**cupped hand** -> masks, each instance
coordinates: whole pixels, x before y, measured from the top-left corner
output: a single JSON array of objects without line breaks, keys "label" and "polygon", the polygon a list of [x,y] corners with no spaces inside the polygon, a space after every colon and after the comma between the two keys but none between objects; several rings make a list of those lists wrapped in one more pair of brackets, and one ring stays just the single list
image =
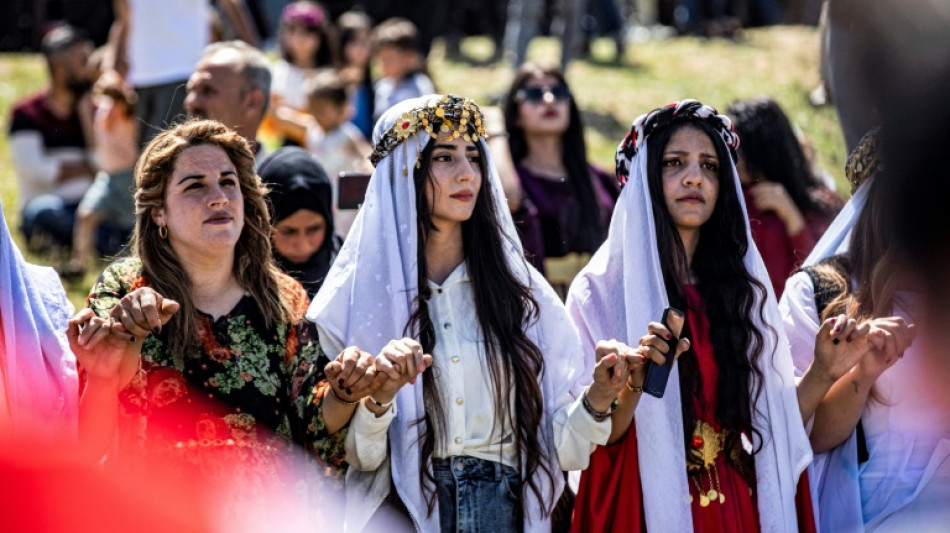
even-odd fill
[{"label": "cupped hand", "polygon": [[68,321],[67,338],[71,348],[89,381],[116,382],[120,379],[121,371],[130,346],[127,340],[121,335],[114,332],[115,324],[110,320],[103,319],[97,316],[92,309],[84,308]]},{"label": "cupped hand", "polygon": [[376,358],[375,365],[380,386],[373,395],[373,399],[381,403],[388,403],[394,398],[399,389],[407,383],[414,384],[418,376],[433,364],[432,354],[425,354],[421,344],[410,338],[390,341]]},{"label": "cupped hand", "polygon": [[370,394],[378,387],[372,353],[361,351],[358,347],[352,346],[345,349],[332,361],[326,365],[324,372],[330,386],[337,397],[346,402],[355,402]]},{"label": "cupped hand", "polygon": [[870,320],[859,324],[856,320],[842,314],[835,317],[829,318],[823,322],[816,335],[814,352],[815,358],[812,367],[819,375],[831,382],[835,382],[852,369],[867,353],[871,348],[868,335],[871,330]]},{"label": "cupped hand", "polygon": [[593,409],[599,412],[606,412],[625,384],[629,376],[631,366],[637,364],[642,357],[635,353],[634,349],[619,341],[612,339],[605,341],[599,341],[595,347],[595,365],[593,373],[593,381],[587,391],[587,399]]},{"label": "cupped hand", "polygon": [[173,300],[165,298],[153,289],[149,287],[141,287],[124,296],[110,313],[110,317],[122,327],[113,328],[113,332],[118,335],[125,336],[126,340],[133,342],[137,339],[143,339],[151,333],[159,333],[163,327],[180,308],[180,304]]},{"label": "cupped hand", "polygon": [[858,369],[866,375],[876,379],[881,374],[903,357],[906,350],[915,340],[917,333],[916,325],[907,323],[903,318],[894,316],[874,319],[868,322],[869,330],[868,337],[870,346],[866,354],[857,364]]}]

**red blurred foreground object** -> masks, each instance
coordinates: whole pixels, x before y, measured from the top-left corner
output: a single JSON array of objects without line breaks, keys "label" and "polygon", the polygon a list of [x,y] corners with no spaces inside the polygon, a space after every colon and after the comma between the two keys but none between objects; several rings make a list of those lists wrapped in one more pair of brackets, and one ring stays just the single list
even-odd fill
[{"label": "red blurred foreground object", "polygon": [[16,441],[5,440],[0,445],[0,514],[3,518],[3,530],[7,532],[127,532],[209,532],[214,530],[198,507],[200,500],[189,488],[164,479],[158,468],[152,468],[147,480],[141,478],[138,469],[120,470],[82,462],[69,456],[76,451],[65,445],[40,444],[21,439]]}]

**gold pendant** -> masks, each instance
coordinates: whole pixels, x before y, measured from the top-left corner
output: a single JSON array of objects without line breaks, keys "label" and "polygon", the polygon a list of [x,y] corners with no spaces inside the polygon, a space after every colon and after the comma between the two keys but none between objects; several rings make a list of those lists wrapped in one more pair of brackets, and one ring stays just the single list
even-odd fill
[{"label": "gold pendant", "polygon": [[709,498],[706,495],[700,494],[699,498],[700,504],[700,506],[704,508],[709,506],[710,502]]},{"label": "gold pendant", "polygon": [[692,503],[693,503],[694,499],[692,494],[690,494],[689,497],[689,502]]},{"label": "gold pendant", "polygon": [[715,501],[719,498],[719,494],[716,490],[712,489],[711,488],[707,494],[708,499],[711,501]]},{"label": "gold pendant", "polygon": [[724,494],[720,493],[719,494],[719,500],[720,504],[724,504],[725,500]]}]

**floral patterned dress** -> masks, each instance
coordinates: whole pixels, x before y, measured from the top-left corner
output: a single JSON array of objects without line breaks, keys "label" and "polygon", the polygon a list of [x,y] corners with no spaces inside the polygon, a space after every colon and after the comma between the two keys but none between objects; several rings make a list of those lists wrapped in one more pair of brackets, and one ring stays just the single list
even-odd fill
[{"label": "floral patterned dress", "polygon": [[[280,482],[295,443],[307,449],[310,463],[315,460],[333,484],[342,483],[345,429],[332,436],[326,430],[320,404],[328,386],[322,371],[328,361],[317,341],[314,326],[304,320],[297,324],[275,323],[268,327],[253,298],[246,294],[230,312],[218,319],[197,310],[201,347],[176,359],[167,347],[167,330],[149,336],[143,343],[141,369],[119,396],[119,451],[131,448],[182,463],[212,477],[223,468],[228,474]],[[126,258],[107,266],[90,293],[88,306],[105,319],[124,295],[147,284],[139,258]],[[281,276],[281,290],[291,294],[301,317],[309,303],[305,292],[290,276]]]}]

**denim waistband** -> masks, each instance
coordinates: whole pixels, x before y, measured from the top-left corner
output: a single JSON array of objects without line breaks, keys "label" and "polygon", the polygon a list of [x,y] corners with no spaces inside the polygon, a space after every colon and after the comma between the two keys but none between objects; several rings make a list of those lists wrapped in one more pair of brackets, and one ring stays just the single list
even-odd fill
[{"label": "denim waistband", "polygon": [[499,462],[491,461],[470,456],[453,456],[446,458],[439,458],[433,459],[433,471],[436,476],[440,474],[450,474],[457,478],[492,478],[499,481],[503,475],[510,476],[517,473],[516,470]]}]

